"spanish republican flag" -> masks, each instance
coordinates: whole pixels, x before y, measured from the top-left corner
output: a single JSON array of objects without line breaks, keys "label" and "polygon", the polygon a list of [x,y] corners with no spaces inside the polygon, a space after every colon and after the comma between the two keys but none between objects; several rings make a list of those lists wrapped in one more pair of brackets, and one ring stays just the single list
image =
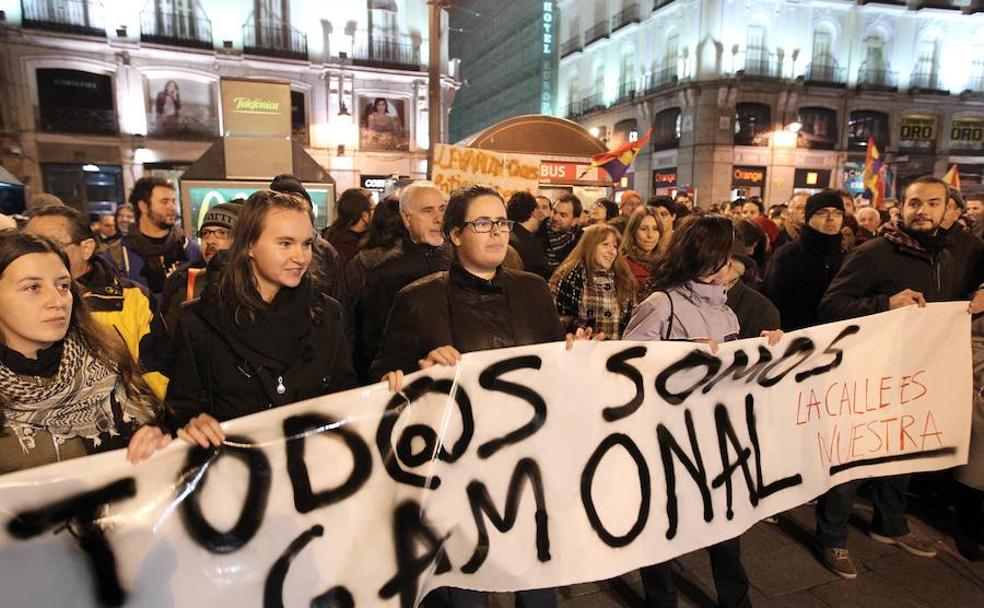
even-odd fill
[{"label": "spanish republican flag", "polygon": [[887,167],[873,139],[869,138],[867,148],[866,158],[863,173],[863,181],[867,196],[871,202],[871,206],[877,209],[883,209],[887,186]]},{"label": "spanish republican flag", "polygon": [[592,156],[591,168],[599,167],[605,170],[614,182],[619,182],[634,161],[640,151],[648,142],[652,133],[651,128],[641,138],[634,142],[627,142],[612,150]]},{"label": "spanish republican flag", "polygon": [[942,179],[948,186],[953,188],[959,192],[961,189],[958,169],[957,165],[952,165]]}]

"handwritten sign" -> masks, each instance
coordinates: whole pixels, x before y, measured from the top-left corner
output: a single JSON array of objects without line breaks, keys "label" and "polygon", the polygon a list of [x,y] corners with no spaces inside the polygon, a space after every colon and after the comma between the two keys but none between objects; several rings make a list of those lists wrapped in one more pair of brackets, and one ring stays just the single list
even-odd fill
[{"label": "handwritten sign", "polygon": [[540,173],[540,158],[534,155],[503,153],[443,144],[435,144],[431,179],[446,195],[458,187],[473,184],[489,185],[496,188],[506,200],[516,191],[526,191],[536,194],[538,190],[538,180]]},{"label": "handwritten sign", "polygon": [[191,449],[177,442],[141,466],[129,466],[118,451],[0,477],[0,581],[5,605],[261,606],[307,605],[412,607],[431,588],[444,585],[496,591],[551,587],[607,578],[733,537],[762,518],[794,507],[850,479],[946,468],[966,463],[971,413],[970,325],[964,302],[910,308],[788,334],[776,348],[754,339],[724,344],[716,355],[693,343],[579,342],[569,353],[558,343],[472,353],[453,368],[437,367],[408,377],[403,394],[393,395],[377,384],[228,422],[228,444],[217,450]]}]

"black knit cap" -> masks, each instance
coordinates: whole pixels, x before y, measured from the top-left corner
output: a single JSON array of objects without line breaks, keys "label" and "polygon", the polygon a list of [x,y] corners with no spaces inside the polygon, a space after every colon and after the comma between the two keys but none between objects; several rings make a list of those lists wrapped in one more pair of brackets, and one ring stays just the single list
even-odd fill
[{"label": "black knit cap", "polygon": [[232,202],[221,203],[210,208],[206,213],[201,224],[202,228],[209,226],[217,226],[232,230],[238,218],[242,205]]},{"label": "black knit cap", "polygon": [[299,178],[293,175],[287,174],[281,174],[274,178],[270,185],[270,189],[278,192],[290,194],[295,194],[299,195],[305,199],[310,203],[312,198],[303,186]]},{"label": "black knit cap", "polygon": [[840,194],[834,190],[822,190],[810,196],[807,200],[805,210],[805,218],[807,222],[812,215],[821,210],[828,207],[838,209],[843,213],[845,210],[844,204]]}]

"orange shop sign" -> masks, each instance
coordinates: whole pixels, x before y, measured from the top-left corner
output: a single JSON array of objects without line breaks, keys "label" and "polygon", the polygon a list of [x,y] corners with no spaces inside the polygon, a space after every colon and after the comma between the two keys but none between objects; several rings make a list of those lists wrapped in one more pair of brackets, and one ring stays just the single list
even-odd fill
[{"label": "orange shop sign", "polygon": [[765,186],[766,167],[752,166],[734,166],[732,186]]}]

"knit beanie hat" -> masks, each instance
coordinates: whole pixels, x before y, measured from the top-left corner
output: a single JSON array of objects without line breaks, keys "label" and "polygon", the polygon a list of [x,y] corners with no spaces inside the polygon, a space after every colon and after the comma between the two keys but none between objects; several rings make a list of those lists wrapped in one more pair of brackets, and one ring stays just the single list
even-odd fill
[{"label": "knit beanie hat", "polygon": [[309,194],[303,186],[299,178],[293,175],[287,174],[281,174],[274,178],[270,185],[270,189],[279,192],[289,194],[296,194],[311,202],[311,198]]},{"label": "knit beanie hat", "polygon": [[232,230],[236,224],[242,205],[234,203],[221,203],[211,208],[207,211],[201,224],[202,228],[209,226],[216,226]]},{"label": "knit beanie hat", "polygon": [[811,216],[822,209],[830,207],[840,210],[843,214],[845,210],[844,204],[840,194],[836,191],[832,190],[822,190],[810,196],[807,200],[805,210],[805,220],[808,222]]}]

